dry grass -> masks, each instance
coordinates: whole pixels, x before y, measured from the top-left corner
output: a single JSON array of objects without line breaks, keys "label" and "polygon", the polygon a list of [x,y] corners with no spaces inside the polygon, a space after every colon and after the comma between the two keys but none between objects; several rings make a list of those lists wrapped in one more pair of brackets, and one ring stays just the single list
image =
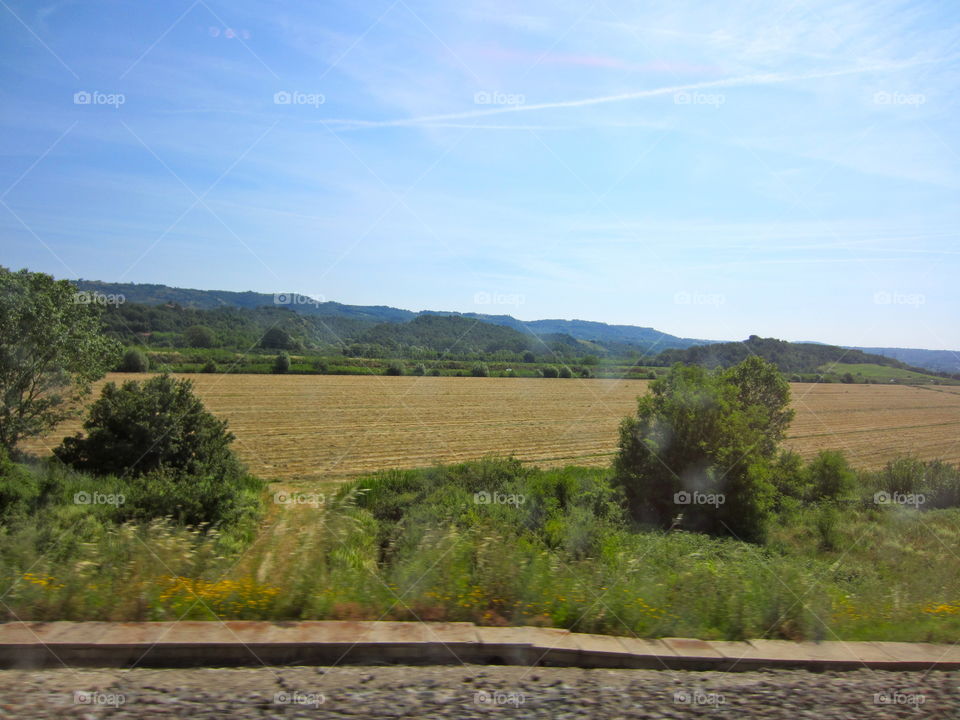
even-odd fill
[{"label": "dry grass", "polygon": [[[543,466],[608,464],[616,447],[618,422],[635,409],[636,396],[645,392],[648,382],[637,380],[521,379],[352,376],[189,375],[210,410],[228,419],[237,437],[236,449],[255,474],[294,482],[336,480],[387,467],[411,467],[473,459],[487,454],[508,455]],[[855,466],[873,468],[900,454],[912,453],[922,458],[960,462],[960,388],[822,384],[792,384],[796,414],[788,445],[808,457],[823,449],[845,450]],[[41,454],[80,426],[71,422],[28,448]],[[117,373],[108,378],[119,382],[132,377]]]}]

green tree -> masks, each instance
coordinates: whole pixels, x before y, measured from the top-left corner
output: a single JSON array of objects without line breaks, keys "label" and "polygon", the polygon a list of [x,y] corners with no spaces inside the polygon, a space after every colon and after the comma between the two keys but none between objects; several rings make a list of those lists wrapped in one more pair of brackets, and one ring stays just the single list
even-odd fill
[{"label": "green tree", "polygon": [[109,382],[91,407],[83,426],[84,432],[65,439],[53,453],[63,462],[77,469],[97,475],[123,477],[130,481],[130,513],[151,516],[173,515],[182,522],[193,524],[204,522],[215,523],[232,519],[244,503],[243,491],[255,485],[229,447],[235,437],[227,430],[227,423],[208,412],[193,391],[191,382],[161,375],[140,383],[128,380],[121,387]]},{"label": "green tree", "polygon": [[572,378],[572,371],[568,366],[564,365],[559,370],[557,375],[561,378]]},{"label": "green tree", "polygon": [[672,524],[717,535],[731,534],[744,540],[759,541],[764,537],[766,521],[776,499],[773,464],[790,416],[788,387],[774,367],[762,360],[752,358],[726,371],[709,372],[700,366],[675,365],[666,377],[651,382],[649,394],[639,399],[637,415],[626,418],[621,425],[619,451],[615,461],[615,477],[623,490],[634,519],[666,527]]},{"label": "green tree", "polygon": [[124,354],[119,368],[121,372],[147,372],[149,369],[149,357],[141,350],[135,348],[127,350]]},{"label": "green tree", "polygon": [[533,363],[536,361],[536,357],[533,352],[529,351],[525,351],[523,355],[523,363]]},{"label": "green tree", "polygon": [[488,377],[490,373],[489,374],[489,369],[486,363],[481,362],[473,365],[471,369],[471,375],[474,377]]},{"label": "green tree", "polygon": [[216,373],[218,369],[217,363],[211,358],[206,361],[202,368],[201,372],[206,373]]},{"label": "green tree", "polygon": [[390,362],[385,370],[385,374],[389,376],[399,376],[403,375],[404,371],[404,367],[401,363],[397,362]]},{"label": "green tree", "polygon": [[275,357],[272,369],[273,374],[283,374],[289,371],[291,363],[289,355],[285,352],[281,352]]},{"label": "green tree", "polygon": [[267,349],[290,350],[295,349],[297,344],[287,331],[281,328],[274,327],[267,330],[263,335],[260,341],[260,347]]},{"label": "green tree", "polygon": [[195,325],[187,328],[184,332],[184,339],[188,347],[197,348],[210,348],[216,346],[216,334],[208,327],[200,325]]},{"label": "green tree", "polygon": [[806,472],[811,500],[832,500],[841,499],[852,495],[856,484],[856,474],[850,467],[842,452],[825,450],[819,453],[807,466]]},{"label": "green tree", "polygon": [[56,281],[49,275],[22,270],[15,273],[0,266],[0,446],[12,450],[20,439],[40,434],[79,412],[79,401],[90,392],[91,385],[117,363],[122,349],[118,342],[103,336],[99,305],[95,302],[96,296],[82,295],[69,281]]},{"label": "green tree", "polygon": [[558,369],[553,366],[546,366],[541,369],[541,373],[542,377],[547,378],[557,378],[559,375]]},{"label": "green tree", "polygon": [[419,363],[413,368],[412,374],[416,376],[424,376],[426,373],[426,369],[423,363]]}]

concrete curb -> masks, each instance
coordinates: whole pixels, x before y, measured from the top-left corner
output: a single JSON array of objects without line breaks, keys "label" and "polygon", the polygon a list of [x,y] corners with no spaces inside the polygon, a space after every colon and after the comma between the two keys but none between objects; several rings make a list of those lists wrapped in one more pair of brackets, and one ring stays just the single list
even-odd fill
[{"label": "concrete curb", "polygon": [[101,622],[0,623],[0,668],[74,667],[158,667],[370,664],[498,664],[612,668],[744,671],[768,668],[803,668],[816,671],[869,669],[896,670],[960,670],[960,646],[887,642],[794,642],[767,640],[736,642],[673,638],[649,639],[575,633],[559,629],[527,627],[483,627],[468,623],[330,621],[276,622],[246,621],[212,622],[188,621],[180,622],[107,623]]}]

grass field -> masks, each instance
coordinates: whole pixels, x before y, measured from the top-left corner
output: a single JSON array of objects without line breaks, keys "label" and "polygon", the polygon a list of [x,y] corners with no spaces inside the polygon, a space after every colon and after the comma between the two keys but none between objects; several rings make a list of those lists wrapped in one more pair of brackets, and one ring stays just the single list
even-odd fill
[{"label": "grass field", "polygon": [[841,375],[850,372],[858,381],[889,382],[893,381],[919,384],[939,382],[940,383],[952,382],[931,375],[894,367],[867,363],[859,363],[839,364],[829,363],[820,367],[821,372]]},{"label": "grass field", "polygon": [[[647,390],[646,380],[566,380],[429,377],[225,375],[190,375],[200,396],[213,412],[228,420],[237,437],[236,449],[256,475],[293,482],[338,480],[389,467],[408,468],[473,459],[489,454],[508,455],[545,467],[608,464],[616,448],[618,423],[635,409],[636,397]],[[796,416],[786,444],[808,458],[823,449],[842,449],[855,467],[874,468],[899,455],[911,453],[921,458],[960,462],[960,388],[795,383],[791,385]],[[79,422],[65,424],[44,439],[24,445],[33,452],[45,455],[63,436],[77,431]],[[112,374],[108,379],[119,382],[143,376]]]}]

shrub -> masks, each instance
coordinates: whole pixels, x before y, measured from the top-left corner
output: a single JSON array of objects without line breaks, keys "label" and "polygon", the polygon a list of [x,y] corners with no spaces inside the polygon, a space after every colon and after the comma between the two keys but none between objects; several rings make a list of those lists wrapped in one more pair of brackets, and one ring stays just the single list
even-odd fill
[{"label": "shrub", "polygon": [[560,378],[572,378],[572,373],[571,369],[567,366],[562,366],[557,373]]},{"label": "shrub", "polygon": [[188,347],[197,348],[210,348],[216,346],[216,336],[210,328],[200,325],[196,325],[188,328],[184,331],[184,341]]},{"label": "shrub", "polygon": [[489,369],[486,363],[481,362],[473,365],[471,369],[471,376],[476,377],[489,377]]},{"label": "shrub", "polygon": [[205,363],[202,368],[202,373],[216,373],[218,369],[217,363],[212,359],[208,359]]},{"label": "shrub", "polygon": [[789,387],[774,365],[754,356],[729,369],[710,372],[699,366],[675,365],[667,376],[651,383],[651,393],[639,399],[637,415],[624,420],[620,428],[619,452],[615,460],[615,473],[634,519],[666,527],[677,526],[721,535],[730,534],[747,541],[761,541],[776,498],[773,461],[790,420]]},{"label": "shrub", "polygon": [[536,357],[533,352],[529,351],[525,351],[523,355],[523,363],[532,363],[536,362]]},{"label": "shrub", "polygon": [[93,403],[83,426],[85,433],[66,438],[53,454],[71,467],[97,475],[129,478],[133,500],[126,508],[131,515],[173,515],[182,522],[192,524],[204,522],[217,523],[234,519],[251,497],[247,491],[259,483],[248,477],[230,447],[234,437],[227,429],[227,423],[210,414],[194,394],[190,380],[175,380],[166,374],[141,383],[130,381],[118,387],[112,382],[105,386],[99,399]]},{"label": "shrub", "polygon": [[558,369],[553,366],[546,366],[541,369],[541,373],[542,377],[547,378],[557,378],[559,375]]},{"label": "shrub", "polygon": [[288,372],[290,368],[290,356],[285,352],[281,352],[275,357],[272,369],[273,374],[283,374]]},{"label": "shrub", "polygon": [[385,374],[389,376],[402,376],[404,372],[404,368],[402,364],[398,362],[391,362],[385,370]]},{"label": "shrub", "polygon": [[434,368],[430,370],[430,375],[434,377],[438,377],[441,376],[441,372],[439,368]]},{"label": "shrub", "polygon": [[812,500],[835,500],[850,497],[855,489],[856,481],[856,474],[850,467],[844,455],[838,451],[821,451],[809,464],[806,469],[809,491]]},{"label": "shrub", "polygon": [[126,351],[123,357],[119,368],[121,372],[147,372],[149,369],[149,361],[148,357],[142,350],[136,349],[131,349]]},{"label": "shrub", "polygon": [[413,369],[412,374],[416,376],[423,376],[426,374],[426,370],[425,366],[421,363],[416,365]]}]

